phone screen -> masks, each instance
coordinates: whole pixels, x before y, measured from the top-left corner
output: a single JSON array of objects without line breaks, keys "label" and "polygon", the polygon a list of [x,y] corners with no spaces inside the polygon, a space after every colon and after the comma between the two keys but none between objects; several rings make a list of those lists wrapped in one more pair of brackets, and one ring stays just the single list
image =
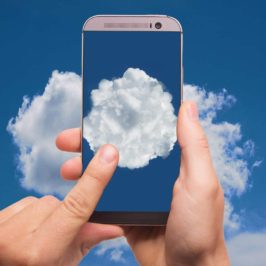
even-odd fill
[{"label": "phone screen", "polygon": [[99,147],[106,143],[112,144],[118,148],[120,156],[119,164],[114,175],[105,190],[97,206],[96,211],[109,212],[168,212],[171,204],[173,185],[179,174],[180,158],[180,152],[176,137],[176,122],[181,100],[181,32],[168,31],[85,31],[83,38],[83,125],[82,152],[83,172]]}]

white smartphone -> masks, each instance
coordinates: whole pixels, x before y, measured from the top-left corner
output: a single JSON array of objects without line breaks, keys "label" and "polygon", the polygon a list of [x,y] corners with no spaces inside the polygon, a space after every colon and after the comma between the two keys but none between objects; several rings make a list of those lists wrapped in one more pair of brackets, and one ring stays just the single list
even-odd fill
[{"label": "white smartphone", "polygon": [[177,19],[163,15],[98,15],[90,18],[84,24],[82,36],[83,113],[82,118],[82,157],[83,171],[99,147],[107,143],[114,145],[119,150],[119,163],[115,173],[103,194],[90,220],[97,223],[140,225],[166,225],[171,203],[173,186],[175,181],[179,174],[180,160],[180,151],[176,138],[176,123],[178,111],[182,100],[183,72],[182,57],[183,35],[181,26]]}]

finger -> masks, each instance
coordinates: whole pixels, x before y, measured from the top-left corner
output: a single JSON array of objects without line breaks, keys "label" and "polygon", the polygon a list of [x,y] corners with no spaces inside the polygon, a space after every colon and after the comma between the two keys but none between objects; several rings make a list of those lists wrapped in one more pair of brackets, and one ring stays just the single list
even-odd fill
[{"label": "finger", "polygon": [[182,173],[186,172],[186,179],[192,179],[191,182],[208,182],[212,179],[216,179],[215,172],[212,163],[211,155],[209,150],[208,141],[203,129],[200,124],[198,116],[198,112],[196,104],[192,102],[184,102],[181,107],[179,112],[177,126],[177,136],[179,144],[181,148],[181,155]]},{"label": "finger", "polygon": [[65,179],[70,180],[74,180],[78,179],[81,175],[82,171],[82,164],[81,157],[76,157],[68,160],[61,166],[61,176]]},{"label": "finger", "polygon": [[41,198],[33,205],[31,210],[32,216],[28,215],[28,217],[34,217],[34,222],[32,227],[34,227],[35,225],[36,228],[48,218],[61,203],[61,201],[55,197],[51,195],[46,195]]},{"label": "finger", "polygon": [[65,130],[58,134],[57,138],[56,139],[56,145],[60,150],[72,152],[80,152],[81,150],[81,129],[79,128],[71,128],[73,129],[69,129]]},{"label": "finger", "polygon": [[129,244],[133,249],[135,251],[138,247],[142,249],[145,245],[149,247],[152,241],[154,245],[155,239],[159,242],[164,241],[165,230],[165,226],[123,226],[124,234]]},{"label": "finger", "polygon": [[46,195],[39,199],[38,199],[31,204],[28,204],[24,209],[19,212],[15,214],[9,219],[8,224],[11,228],[21,228],[22,225],[25,231],[26,230],[32,232],[39,228],[41,223],[43,223],[54,211],[58,206],[61,202],[56,198],[55,197],[50,195]]},{"label": "finger", "polygon": [[123,230],[120,226],[103,224],[91,223],[85,223],[81,228],[78,236],[77,239],[78,246],[80,247],[83,254],[84,256],[88,251],[88,250],[102,241],[122,236],[124,235],[124,231]]},{"label": "finger", "polygon": [[102,194],[104,189],[114,172],[118,162],[118,152],[114,146],[108,144],[101,147],[96,154],[87,167],[81,178],[78,181],[76,185],[68,194],[60,206],[55,211],[50,218],[42,228],[43,234],[48,230],[54,230],[58,234],[54,234],[55,242],[62,241],[68,243],[74,239],[80,229],[80,227],[86,223],[94,210]]},{"label": "finger", "polygon": [[0,223],[1,223],[9,219],[13,216],[21,211],[28,206],[32,204],[38,200],[36,197],[30,196],[28,197],[26,197],[11,205],[2,210],[1,209],[0,216]]}]

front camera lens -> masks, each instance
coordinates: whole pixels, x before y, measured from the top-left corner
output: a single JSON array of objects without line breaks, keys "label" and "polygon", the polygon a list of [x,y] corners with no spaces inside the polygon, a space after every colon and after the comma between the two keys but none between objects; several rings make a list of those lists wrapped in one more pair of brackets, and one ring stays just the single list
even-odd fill
[{"label": "front camera lens", "polygon": [[155,25],[156,30],[157,29],[161,29],[162,25],[160,22],[156,22]]}]

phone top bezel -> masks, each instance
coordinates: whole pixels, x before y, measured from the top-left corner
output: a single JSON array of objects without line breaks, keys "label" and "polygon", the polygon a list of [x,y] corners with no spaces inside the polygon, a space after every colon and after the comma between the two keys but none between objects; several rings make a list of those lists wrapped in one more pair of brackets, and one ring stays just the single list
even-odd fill
[{"label": "phone top bezel", "polygon": [[[173,17],[164,15],[97,15],[91,17],[87,19],[83,26],[83,31],[154,31],[158,32],[163,31],[172,31],[183,32],[182,27],[178,20]],[[156,22],[161,22],[163,26],[159,29],[155,28],[154,26]],[[120,24],[120,25],[109,27],[104,26],[107,23]],[[147,26],[149,27],[143,26],[147,24],[152,24],[152,27]]]}]

